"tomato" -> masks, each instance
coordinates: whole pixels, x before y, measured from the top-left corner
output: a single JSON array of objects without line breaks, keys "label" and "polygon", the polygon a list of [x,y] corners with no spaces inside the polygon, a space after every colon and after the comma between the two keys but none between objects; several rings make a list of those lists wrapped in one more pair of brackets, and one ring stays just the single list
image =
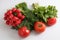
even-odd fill
[{"label": "tomato", "polygon": [[47,23],[48,26],[51,26],[55,24],[56,22],[56,18],[48,18]]},{"label": "tomato", "polygon": [[40,21],[34,23],[34,30],[38,33],[44,32],[46,28],[46,25],[42,22],[38,22]]},{"label": "tomato", "polygon": [[27,37],[30,33],[30,29],[29,31],[26,26],[21,27],[19,30],[18,28],[18,32],[19,36],[23,37]]}]

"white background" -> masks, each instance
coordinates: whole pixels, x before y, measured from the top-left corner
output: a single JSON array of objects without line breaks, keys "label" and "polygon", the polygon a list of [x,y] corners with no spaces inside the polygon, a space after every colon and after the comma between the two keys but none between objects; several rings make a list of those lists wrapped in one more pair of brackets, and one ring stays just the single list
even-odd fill
[{"label": "white background", "polygon": [[[0,40],[60,40],[60,0],[0,0]],[[7,26],[4,21],[3,19],[4,15],[5,12],[9,9],[13,7],[17,4],[21,2],[26,2],[28,5],[28,7],[31,7],[31,4],[34,3],[39,3],[41,5],[45,6],[49,5],[53,5],[56,6],[57,10],[58,10],[58,14],[57,23],[54,25],[50,27],[47,27],[45,31],[46,32],[44,32],[40,34],[36,34],[35,32],[31,32],[31,33],[27,38],[23,38],[19,37],[19,36],[16,30],[11,29],[10,26]]]}]

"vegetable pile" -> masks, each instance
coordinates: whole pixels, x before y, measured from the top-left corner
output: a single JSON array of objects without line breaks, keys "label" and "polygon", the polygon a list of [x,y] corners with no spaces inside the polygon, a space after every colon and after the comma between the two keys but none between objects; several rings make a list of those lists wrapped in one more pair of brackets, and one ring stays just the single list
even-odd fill
[{"label": "vegetable pile", "polygon": [[12,26],[12,30],[13,29],[19,30],[18,31],[19,36],[23,37],[27,37],[33,29],[35,31],[38,33],[41,33],[45,31],[46,27],[47,26],[51,26],[55,24],[56,22],[57,15],[57,11],[55,7],[56,6],[50,6],[50,5],[46,7],[45,6],[41,6],[37,3],[33,3],[32,5],[32,9],[29,9],[26,3],[24,2],[22,3],[20,3],[15,6],[15,8],[10,9],[6,12],[4,16],[4,20],[6,21],[6,24]]}]

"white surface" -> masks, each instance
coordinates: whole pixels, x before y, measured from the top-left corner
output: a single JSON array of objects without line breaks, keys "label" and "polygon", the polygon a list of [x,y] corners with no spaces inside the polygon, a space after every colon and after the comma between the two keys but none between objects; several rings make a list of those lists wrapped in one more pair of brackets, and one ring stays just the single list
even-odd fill
[{"label": "white surface", "polygon": [[[60,15],[59,17],[60,13],[60,5],[59,7],[60,3],[60,0],[0,0],[0,40],[60,40],[60,24],[59,26],[60,22]],[[16,30],[10,29],[10,26],[7,26],[4,22],[3,17],[4,13],[8,10],[6,9],[9,9],[13,7],[17,4],[21,2],[27,2],[29,7],[30,6],[32,5],[30,4],[37,2],[35,3],[39,3],[39,4],[44,6],[51,5],[55,5],[58,11],[58,14],[57,23],[51,27],[47,27],[45,31],[46,32],[44,32],[40,34],[35,34],[35,32],[31,32],[31,33],[27,38],[23,38],[19,37],[19,36]]]}]

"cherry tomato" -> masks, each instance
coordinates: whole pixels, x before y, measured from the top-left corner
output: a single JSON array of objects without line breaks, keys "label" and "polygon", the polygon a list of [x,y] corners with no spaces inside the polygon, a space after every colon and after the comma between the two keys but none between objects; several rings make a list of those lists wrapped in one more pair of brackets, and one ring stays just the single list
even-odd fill
[{"label": "cherry tomato", "polygon": [[26,26],[21,27],[19,30],[18,28],[18,32],[19,36],[24,37],[24,38],[28,36],[30,34],[30,30],[28,30]]},{"label": "cherry tomato", "polygon": [[54,25],[56,22],[56,18],[48,18],[47,25],[50,26]]},{"label": "cherry tomato", "polygon": [[42,22],[35,22],[34,27],[35,31],[38,33],[44,32],[46,28],[46,25]]}]

